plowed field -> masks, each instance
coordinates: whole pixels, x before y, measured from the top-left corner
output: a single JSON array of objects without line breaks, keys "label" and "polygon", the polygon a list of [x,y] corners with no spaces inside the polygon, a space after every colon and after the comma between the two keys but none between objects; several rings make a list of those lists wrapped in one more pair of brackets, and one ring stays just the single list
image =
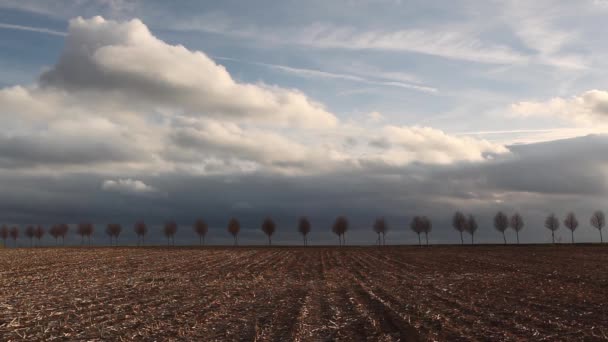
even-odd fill
[{"label": "plowed field", "polygon": [[41,248],[0,250],[0,340],[179,340],[348,341],[570,340],[608,340],[608,246],[439,247],[427,248],[403,247],[369,248],[348,247],[272,248]]}]

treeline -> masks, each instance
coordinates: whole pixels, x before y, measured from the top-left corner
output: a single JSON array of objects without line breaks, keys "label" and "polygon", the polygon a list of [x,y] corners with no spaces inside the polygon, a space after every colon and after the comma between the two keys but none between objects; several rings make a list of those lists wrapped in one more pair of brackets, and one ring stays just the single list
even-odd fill
[{"label": "treeline", "polygon": [[[493,217],[493,226],[502,235],[503,243],[507,244],[505,232],[511,228],[516,234],[516,243],[520,243],[519,234],[525,226],[523,218],[519,213],[515,213],[510,216],[500,211]],[[470,244],[475,244],[475,235],[479,226],[474,216],[457,211],[452,218],[452,226],[459,234],[461,244],[464,244],[464,234],[470,234]],[[552,243],[555,243],[555,232],[560,228],[561,223],[571,232],[571,243],[575,243],[575,232],[580,225],[574,213],[569,212],[562,221],[554,214],[549,215],[544,221],[544,225],[551,233]],[[418,244],[422,246],[422,234],[425,239],[425,245],[429,246],[429,235],[432,230],[432,220],[425,216],[413,216],[408,227],[418,236]],[[40,246],[40,241],[47,232],[42,225],[30,225],[23,228],[23,234],[29,241],[31,246]],[[338,216],[332,226],[332,232],[337,236],[339,245],[346,245],[346,234],[349,229],[349,220],[344,216]],[[385,218],[379,216],[372,224],[372,231],[377,235],[376,244],[381,246],[386,244],[386,236],[389,229],[389,224]],[[76,225],[74,232],[81,237],[81,244],[91,244],[91,238],[94,234],[95,228],[91,222],[84,222]],[[66,236],[71,228],[66,224],[51,225],[47,233],[54,238],[56,244],[64,244]],[[0,227],[0,238],[6,247],[8,239],[12,239],[16,247],[20,234],[20,229],[15,226],[10,228],[4,225]],[[119,237],[123,231],[122,225],[117,223],[109,223],[105,229],[105,233],[108,237],[110,246],[117,245]],[[297,230],[302,237],[303,246],[308,246],[308,236],[312,229],[311,222],[305,217],[299,217],[297,224]],[[199,245],[204,245],[209,230],[206,222],[202,219],[197,219],[192,226],[192,230],[199,237]],[[268,245],[272,245],[272,238],[277,230],[277,224],[272,218],[266,217],[261,224],[260,229],[267,236]],[[604,212],[600,211],[595,211],[589,221],[591,226],[599,231],[600,242],[603,242],[602,230],[606,224]],[[174,221],[168,221],[163,226],[161,231],[167,240],[167,245],[175,245],[174,237],[178,230],[178,224]],[[137,236],[137,245],[143,245],[149,228],[144,221],[138,221],[133,226],[133,230]],[[227,232],[232,236],[234,246],[238,245],[238,237],[241,230],[241,223],[235,218],[230,218],[227,227]]]}]

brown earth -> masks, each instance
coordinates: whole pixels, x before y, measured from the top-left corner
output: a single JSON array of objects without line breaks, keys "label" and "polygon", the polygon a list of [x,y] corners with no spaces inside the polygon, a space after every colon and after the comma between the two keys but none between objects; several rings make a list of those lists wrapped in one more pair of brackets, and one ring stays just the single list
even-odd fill
[{"label": "brown earth", "polygon": [[399,341],[433,340],[448,341],[489,340],[608,340],[608,246],[516,246],[439,247],[428,248],[400,247],[372,248],[355,247],[267,248],[86,248],[0,250],[0,340],[172,340],[355,341]]}]

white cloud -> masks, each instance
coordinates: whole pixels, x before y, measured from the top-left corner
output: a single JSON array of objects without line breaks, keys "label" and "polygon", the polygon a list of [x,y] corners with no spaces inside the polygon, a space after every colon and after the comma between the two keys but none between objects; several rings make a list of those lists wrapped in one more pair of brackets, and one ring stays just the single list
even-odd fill
[{"label": "white cloud", "polygon": [[222,60],[226,60],[262,66],[299,76],[305,78],[330,79],[343,80],[370,85],[374,85],[386,87],[393,87],[418,91],[429,93],[434,93],[438,91],[436,88],[421,84],[417,84],[413,82],[411,77],[407,77],[401,73],[387,73],[377,72],[376,77],[380,76],[381,80],[376,79],[369,77],[364,77],[356,75],[331,72],[302,68],[298,68],[282,65],[246,61],[228,57],[216,57],[216,59]]},{"label": "white cloud", "polygon": [[536,101],[523,101],[512,105],[511,108],[513,113],[518,116],[525,117],[539,116],[552,117],[568,122],[572,122],[584,126],[588,126],[592,125],[605,130],[608,123],[608,92],[600,90],[589,90],[579,95],[568,98],[556,97],[546,101],[534,102]]},{"label": "white cloud", "polygon": [[106,191],[123,193],[128,194],[146,194],[158,192],[157,188],[150,186],[139,180],[135,180],[128,178],[129,179],[106,180],[102,183],[101,188]]},{"label": "white cloud", "polygon": [[452,136],[440,130],[429,127],[413,126],[400,126],[386,125],[383,130],[384,135],[375,139],[375,146],[385,149],[380,155],[372,158],[381,160],[390,165],[404,165],[414,162],[433,164],[448,164],[460,161],[483,161],[493,154],[502,154],[510,152],[504,146],[484,140],[465,136]]},{"label": "white cloud", "polygon": [[138,191],[151,190],[139,181],[119,177],[168,173],[211,174],[254,172],[284,173],[293,175],[329,173],[341,170],[364,169],[371,163],[375,165],[405,166],[410,163],[444,164],[460,161],[484,161],[486,153],[505,153],[504,146],[472,138],[457,137],[432,128],[380,125],[381,113],[370,114],[375,127],[367,127],[366,122],[341,122],[322,106],[298,91],[273,86],[235,82],[224,67],[215,63],[202,52],[167,44],[155,38],[141,21],[113,22],[96,17],[89,20],[78,18],[71,21],[65,49],[59,62],[42,75],[39,85],[0,88],[0,122],[7,133],[1,137],[0,166],[60,174],[64,172],[94,173],[113,180],[104,183],[104,188]]},{"label": "white cloud", "polygon": [[67,89],[73,92],[87,90],[101,91],[115,98],[120,98],[124,101],[145,102],[160,106],[178,107],[187,115],[223,118],[230,117],[253,121],[263,121],[284,124],[297,124],[309,127],[330,127],[337,123],[337,118],[319,104],[312,101],[299,91],[261,84],[248,84],[235,82],[224,67],[217,64],[202,52],[189,50],[180,45],[170,45],[154,37],[145,25],[138,18],[127,22],[107,21],[100,17],[89,19],[78,18],[70,21],[65,50],[57,64],[41,76],[42,85]]},{"label": "white cloud", "polygon": [[35,32],[59,36],[66,36],[66,32],[60,31],[44,28],[28,26],[10,24],[6,23],[0,23],[0,29],[6,29],[17,30]]}]

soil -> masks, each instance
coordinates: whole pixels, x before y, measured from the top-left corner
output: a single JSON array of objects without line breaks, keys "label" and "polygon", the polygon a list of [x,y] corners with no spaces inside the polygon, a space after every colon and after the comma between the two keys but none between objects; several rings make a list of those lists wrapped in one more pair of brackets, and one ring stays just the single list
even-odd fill
[{"label": "soil", "polygon": [[608,246],[433,246],[429,247],[342,247],[140,248],[40,248],[0,250],[0,340],[147,340],[230,341],[234,340],[287,341],[441,341],[608,340]]}]

